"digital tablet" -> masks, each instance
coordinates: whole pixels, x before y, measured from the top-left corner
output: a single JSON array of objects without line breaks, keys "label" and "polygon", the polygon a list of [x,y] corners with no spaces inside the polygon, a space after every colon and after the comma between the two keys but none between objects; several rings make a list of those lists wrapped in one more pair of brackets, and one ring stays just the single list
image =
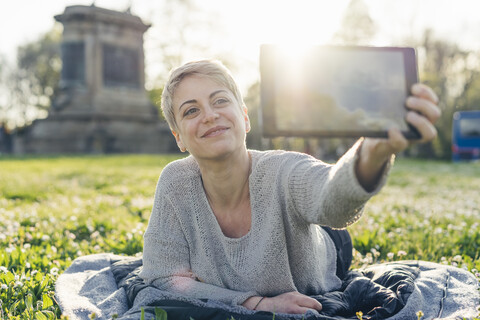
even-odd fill
[{"label": "digital tablet", "polygon": [[330,46],[313,46],[296,51],[275,45],[262,45],[260,52],[261,94],[261,125],[264,136],[269,137],[285,136],[308,137],[386,137],[389,127],[398,127],[408,139],[420,138],[419,133],[405,122],[406,111],[405,100],[410,94],[410,88],[418,79],[416,54],[414,48],[400,47]]}]

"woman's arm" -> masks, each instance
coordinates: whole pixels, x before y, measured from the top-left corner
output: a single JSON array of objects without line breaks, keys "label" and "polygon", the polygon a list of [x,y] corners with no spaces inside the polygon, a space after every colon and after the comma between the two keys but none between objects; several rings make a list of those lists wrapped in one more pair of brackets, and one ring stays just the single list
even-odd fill
[{"label": "woman's arm", "polygon": [[[334,228],[344,228],[358,220],[361,215],[364,205],[374,194],[378,193],[386,181],[386,177],[392,162],[393,155],[405,149],[409,143],[397,129],[391,129],[389,133],[389,139],[361,139],[333,166],[325,164],[312,158],[305,157],[288,164],[287,169],[288,182],[281,184],[289,187],[285,190],[287,197],[287,201],[291,203],[289,212],[296,212],[305,222],[330,226]],[[418,129],[423,138],[417,142],[426,142],[431,140],[437,135],[433,123],[440,117],[440,112],[436,106],[437,98],[430,88],[421,84],[417,84],[411,89],[415,96],[408,98],[407,105],[411,110],[407,116],[407,121]]]}]

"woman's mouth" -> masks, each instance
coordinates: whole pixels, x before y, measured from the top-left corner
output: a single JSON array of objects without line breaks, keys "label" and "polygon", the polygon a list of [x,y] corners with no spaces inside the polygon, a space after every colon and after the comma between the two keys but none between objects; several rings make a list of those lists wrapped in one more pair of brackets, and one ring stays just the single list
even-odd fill
[{"label": "woman's mouth", "polygon": [[215,127],[210,129],[205,132],[202,136],[202,138],[213,137],[219,135],[223,133],[230,128],[223,126],[217,126]]}]

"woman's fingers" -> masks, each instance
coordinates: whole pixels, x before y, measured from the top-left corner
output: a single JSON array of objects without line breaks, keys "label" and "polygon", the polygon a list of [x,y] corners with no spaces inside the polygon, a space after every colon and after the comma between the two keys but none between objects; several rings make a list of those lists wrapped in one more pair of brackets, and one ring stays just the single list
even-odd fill
[{"label": "woman's fingers", "polygon": [[306,296],[303,295],[301,301],[298,302],[298,304],[302,307],[309,309],[314,309],[319,311],[322,310],[322,306],[320,302],[313,298]]},{"label": "woman's fingers", "polygon": [[410,110],[417,111],[428,119],[431,123],[435,123],[439,119],[441,115],[440,109],[433,102],[429,100],[417,97],[409,97],[406,102],[407,106]]},{"label": "woman's fingers", "polygon": [[273,297],[269,298],[265,298],[258,306],[257,310],[269,311],[273,312],[282,313],[299,314],[303,314],[309,310],[315,310],[320,311],[322,307],[321,303],[314,299],[305,295],[301,294],[297,292],[289,292]]},{"label": "woman's fingers", "polygon": [[412,111],[407,112],[406,121],[415,127],[421,135],[421,139],[415,142],[425,142],[433,140],[437,135],[437,131],[433,124],[440,118],[441,112],[437,105],[438,103],[438,97],[432,89],[424,84],[417,83],[412,86],[411,91],[414,96],[409,97],[406,102],[407,107]]},{"label": "woman's fingers", "polygon": [[430,101],[436,105],[439,101],[438,97],[434,91],[428,86],[424,84],[420,83],[415,83],[417,84],[412,85],[411,91],[413,95],[422,98],[426,99]]},{"label": "woman's fingers", "polygon": [[421,140],[418,142],[424,142],[433,140],[437,135],[437,131],[431,121],[415,112],[408,112],[406,118],[407,122],[408,122],[414,126],[419,132],[421,136]]},{"label": "woman's fingers", "polygon": [[412,86],[412,93],[414,96],[408,98],[406,102],[408,108],[414,111],[416,111],[425,116],[431,123],[435,123],[441,116],[441,112],[437,105],[438,103],[438,97],[431,88],[423,84],[417,83]]}]

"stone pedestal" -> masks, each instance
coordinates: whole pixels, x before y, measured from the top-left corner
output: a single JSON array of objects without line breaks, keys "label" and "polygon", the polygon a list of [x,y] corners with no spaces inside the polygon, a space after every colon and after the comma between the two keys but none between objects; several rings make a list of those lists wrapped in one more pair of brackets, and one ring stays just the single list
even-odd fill
[{"label": "stone pedestal", "polygon": [[65,9],[64,13],[55,17],[64,27],[62,45],[62,71],[60,85],[61,91],[55,100],[47,118],[35,121],[23,134],[18,136],[15,142],[15,153],[155,153],[176,151],[176,145],[166,123],[160,120],[156,107],[149,101],[145,88],[143,34],[151,26],[142,22],[140,18],[129,13],[119,12],[91,6],[70,6]]}]

